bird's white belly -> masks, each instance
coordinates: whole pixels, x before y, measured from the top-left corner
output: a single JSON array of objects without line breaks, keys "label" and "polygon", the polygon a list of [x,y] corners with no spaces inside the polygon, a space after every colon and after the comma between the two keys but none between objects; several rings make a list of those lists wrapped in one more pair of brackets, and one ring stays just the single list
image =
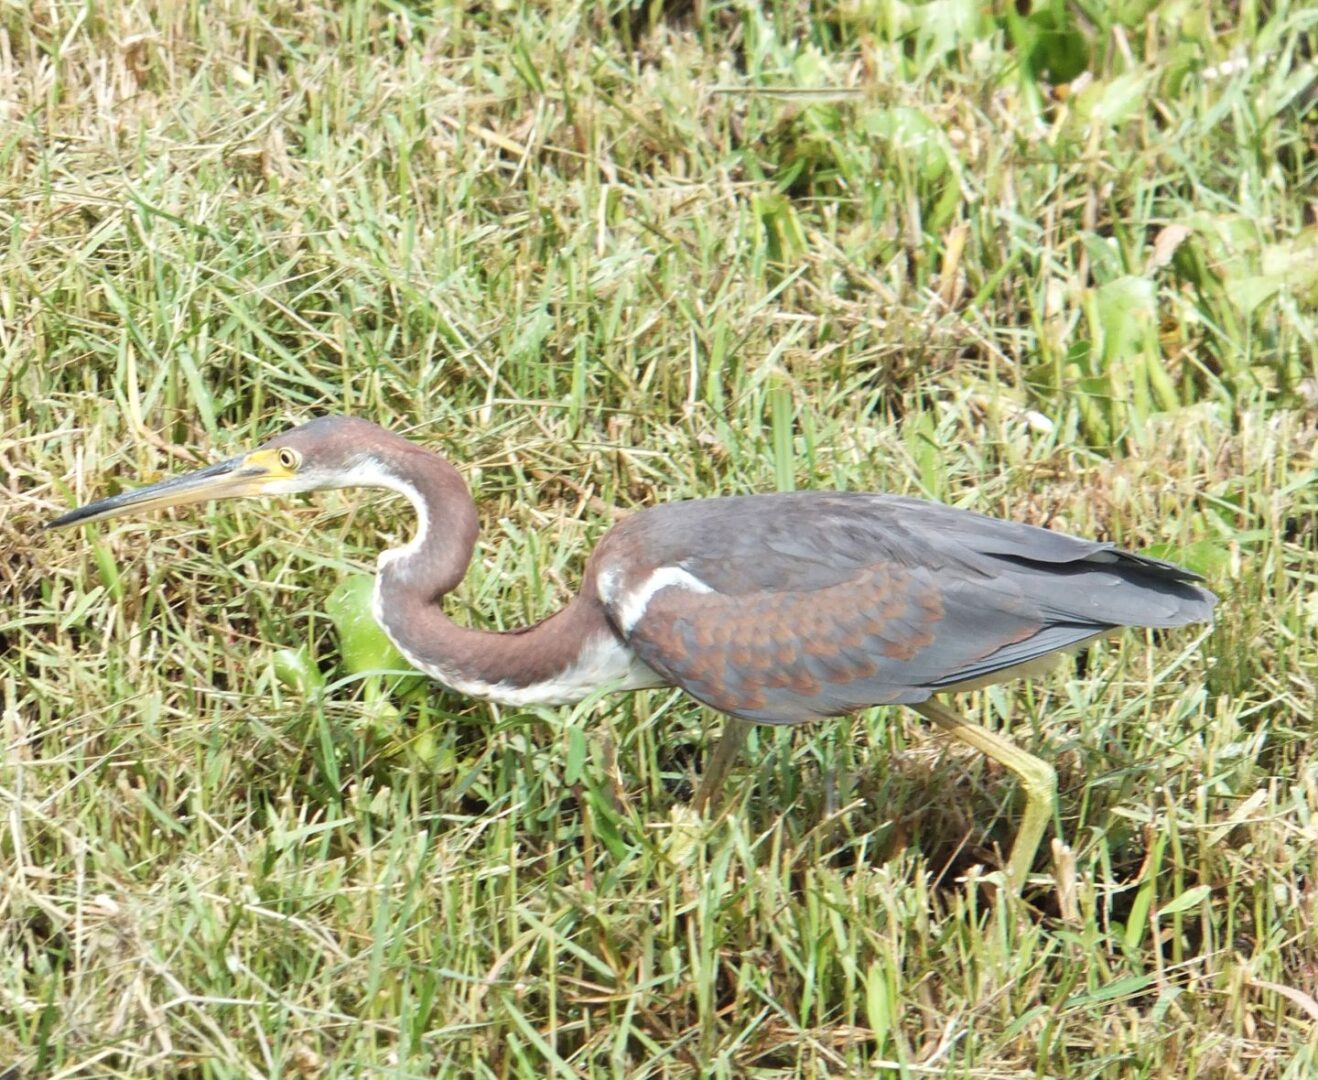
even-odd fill
[{"label": "bird's white belly", "polygon": [[585,645],[575,662],[552,679],[519,687],[505,682],[496,684],[476,683],[469,680],[453,681],[436,671],[424,668],[428,674],[462,693],[510,706],[563,705],[575,703],[600,690],[629,691],[667,685],[665,679],[637,658],[630,648],[611,635],[602,635]]}]

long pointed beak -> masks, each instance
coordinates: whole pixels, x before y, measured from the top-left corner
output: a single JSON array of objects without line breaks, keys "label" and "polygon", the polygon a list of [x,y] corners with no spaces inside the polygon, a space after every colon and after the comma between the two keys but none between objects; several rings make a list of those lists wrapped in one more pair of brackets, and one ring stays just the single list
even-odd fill
[{"label": "long pointed beak", "polygon": [[50,529],[98,521],[137,512],[226,498],[261,494],[267,480],[272,479],[270,468],[259,459],[265,455],[255,453],[232,459],[150,485],[106,498],[73,510],[47,523],[44,527]]}]

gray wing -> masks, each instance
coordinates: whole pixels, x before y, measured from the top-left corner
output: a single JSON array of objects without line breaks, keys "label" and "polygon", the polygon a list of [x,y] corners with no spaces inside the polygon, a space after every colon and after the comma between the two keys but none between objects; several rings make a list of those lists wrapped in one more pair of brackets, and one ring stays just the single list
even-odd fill
[{"label": "gray wing", "polygon": [[[624,583],[604,603],[611,619],[639,658],[665,677],[719,711],[763,722],[787,723],[850,712],[870,705],[918,702],[945,688],[993,676],[1122,626],[1172,627],[1209,619],[1217,599],[1181,567],[1095,542],[914,499],[870,494],[808,492],[705,500],[665,505],[637,515],[611,531],[600,546],[598,571]],[[649,575],[667,567],[684,572],[672,585],[646,592]]]}]

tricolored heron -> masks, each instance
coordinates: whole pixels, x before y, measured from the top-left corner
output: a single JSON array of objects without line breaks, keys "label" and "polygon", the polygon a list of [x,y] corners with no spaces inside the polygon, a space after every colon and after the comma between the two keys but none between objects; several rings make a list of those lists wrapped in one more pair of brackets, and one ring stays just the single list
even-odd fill
[{"label": "tricolored heron", "polygon": [[[621,690],[675,686],[729,717],[769,724],[797,723],[885,704],[905,704],[1014,772],[1023,784],[1027,805],[1006,867],[1012,887],[1022,887],[1056,802],[1056,775],[1052,766],[934,700],[933,696],[1036,673],[1057,657],[1126,626],[1174,627],[1208,620],[1217,598],[1183,567],[1100,543],[912,498],[872,493],[806,492],[710,498],[662,505],[633,514],[606,532],[587,564],[580,592],[565,608],[533,626],[502,633],[459,626],[446,618],[441,601],[463,579],[479,530],[475,504],[455,467],[437,455],[363,419],[329,415],[294,428],[240,457],[92,503],[53,520],[48,528],[97,521],[136,511],[224,498],[354,487],[383,488],[406,496],[419,519],[411,542],[380,554],[374,593],[374,618],[412,664],[455,691],[515,706],[570,704],[605,686]],[[728,763],[717,752],[702,790],[719,781]]]}]

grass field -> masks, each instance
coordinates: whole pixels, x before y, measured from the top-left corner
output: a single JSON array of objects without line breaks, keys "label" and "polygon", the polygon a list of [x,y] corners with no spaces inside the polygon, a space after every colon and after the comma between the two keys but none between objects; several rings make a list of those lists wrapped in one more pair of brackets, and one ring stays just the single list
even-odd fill
[{"label": "grass field", "polygon": [[[495,1077],[592,1076],[1307,1077],[1318,1075],[1318,590],[1318,224],[1318,12],[1300,2],[1005,2],[503,0],[497,3],[9,0],[0,4],[0,451],[7,495],[0,517],[0,1075],[7,1077]],[[559,710],[504,711],[379,673],[352,602],[380,547],[405,541],[412,524],[399,501],[348,494],[226,505],[50,535],[37,526],[71,505],[241,449],[325,410],[368,416],[452,457],[478,497],[484,535],[453,617],[494,628],[543,617],[570,596],[590,546],[618,514],[672,498],[808,487],[900,491],[1154,551],[1202,571],[1222,598],[1215,629],[1129,634],[1038,680],[964,696],[964,709],[1059,766],[1060,815],[1022,903],[979,883],[1011,842],[1020,809],[1013,779],[896,708],[798,730],[758,730],[713,821],[685,809],[719,720],[677,693],[652,692]]]}]

